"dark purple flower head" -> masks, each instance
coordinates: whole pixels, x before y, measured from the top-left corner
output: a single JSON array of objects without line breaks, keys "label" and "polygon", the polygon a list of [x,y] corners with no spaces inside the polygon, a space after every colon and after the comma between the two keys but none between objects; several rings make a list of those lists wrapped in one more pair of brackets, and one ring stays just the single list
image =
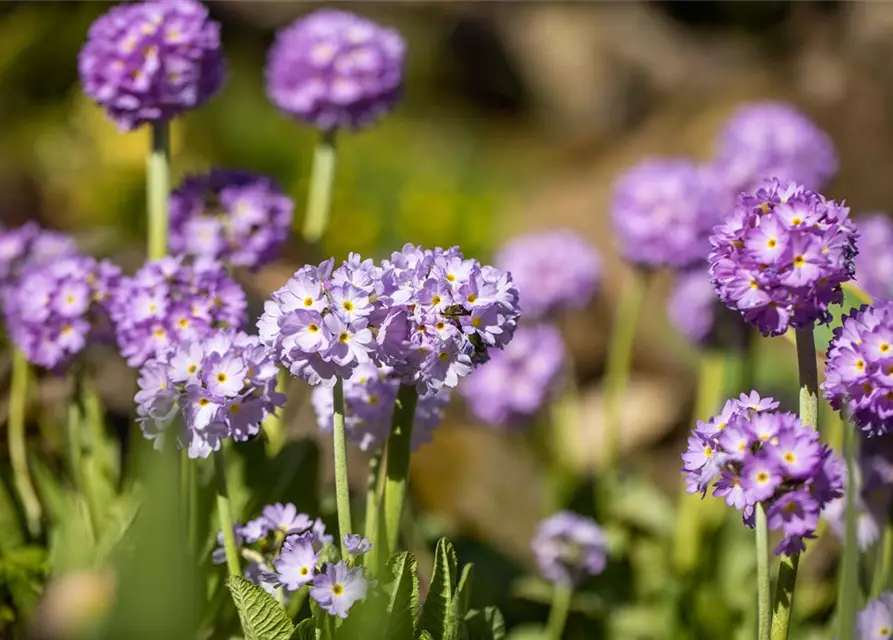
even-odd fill
[{"label": "dark purple flower head", "polygon": [[275,181],[265,176],[243,172],[216,170],[209,173],[187,177],[170,196],[170,244],[172,252],[214,259],[236,266],[256,268],[272,262],[289,236],[294,206]]},{"label": "dark purple flower head", "polygon": [[110,293],[120,279],[120,270],[108,261],[99,262],[89,257],[73,255],[54,259],[27,269],[7,291],[5,309],[7,327],[12,340],[32,363],[48,369],[60,370],[72,361],[92,340],[111,340],[112,336],[108,313]]},{"label": "dark purple flower head", "polygon": [[364,554],[371,550],[372,544],[370,540],[358,534],[345,534],[343,540],[348,553],[353,556],[359,556]]},{"label": "dark purple flower head", "polygon": [[[350,378],[344,381],[345,416],[345,426],[348,438],[363,451],[373,450],[384,444],[390,434],[394,406],[400,384],[399,378],[387,367],[378,368],[370,362],[357,366]],[[450,399],[450,390],[445,388],[435,392],[429,391],[419,396],[414,417],[412,444],[414,450],[431,441],[434,431],[443,418],[444,410]],[[331,433],[333,426],[333,396],[330,389],[323,387],[313,388],[311,398],[320,430]]]},{"label": "dark purple flower head", "polygon": [[339,129],[357,129],[369,124],[394,107],[401,96],[405,45],[403,38],[393,29],[383,28],[368,20],[348,12],[332,9],[320,9],[295,21],[292,25],[279,31],[269,52],[266,73],[268,95],[273,103],[283,111],[324,131]]},{"label": "dark purple flower head", "polygon": [[499,269],[510,273],[520,294],[521,305],[526,316],[540,317],[556,313],[564,309],[580,309],[589,304],[594,296],[601,276],[601,259],[592,246],[577,233],[569,230],[552,230],[514,238],[505,244],[495,258],[495,264]]},{"label": "dark purple flower head", "polygon": [[746,524],[752,526],[754,508],[760,502],[765,508],[770,529],[783,531],[785,537],[775,550],[776,554],[790,555],[802,551],[805,540],[813,538],[821,510],[844,493],[842,465],[827,446],[820,443],[818,432],[802,423],[794,414],[774,411],[779,403],[752,393],[727,402],[721,413],[705,423],[700,421],[689,439],[687,451],[682,455],[683,467],[689,492],[705,494],[712,484],[714,496],[724,498],[727,504],[741,510]]},{"label": "dark purple flower head", "polygon": [[98,18],[92,25],[78,59],[78,66],[84,92],[103,107],[121,130],[132,130],[144,124],[169,120],[203,104],[219,90],[225,77],[220,38],[220,24],[210,19],[206,6],[193,0],[157,0],[116,6]]},{"label": "dark purple flower head", "polygon": [[459,388],[472,414],[484,423],[500,427],[528,426],[536,413],[560,388],[566,355],[564,342],[559,331],[550,324],[522,324],[516,331],[512,341],[501,351],[494,352],[490,360],[475,370]]},{"label": "dark purple flower head", "polygon": [[619,248],[624,258],[633,264],[651,267],[669,266],[679,268],[689,266],[703,260],[709,250],[708,238],[711,228],[720,220],[713,182],[708,171],[685,159],[662,159],[645,161],[622,175],[615,184],[611,205],[611,214]]},{"label": "dark purple flower head", "polygon": [[[180,446],[187,448],[190,458],[206,457],[220,448],[222,439],[230,437],[238,441],[245,441],[257,435],[264,419],[284,403],[284,397],[275,390],[278,369],[257,337],[234,331],[217,331],[202,339],[180,341],[164,354],[146,362],[140,370],[139,390],[135,397],[139,423],[145,436],[154,441],[156,448],[161,447],[172,422],[179,416],[179,431],[175,436]],[[271,528],[298,528],[297,515],[293,505],[273,505],[264,514]]]},{"label": "dark purple flower head", "polygon": [[605,569],[607,561],[607,543],[605,534],[594,520],[569,511],[561,511],[542,521],[539,525],[532,541],[532,547],[541,574],[545,579],[557,584],[572,586],[582,581],[585,577],[599,574]]},{"label": "dark purple flower head", "polygon": [[364,567],[347,568],[346,562],[342,561],[335,564],[327,564],[324,568],[313,580],[310,591],[310,595],[324,611],[331,615],[342,618],[346,618],[351,607],[358,601],[365,599],[368,587],[368,583],[364,576]]},{"label": "dark purple flower head", "polygon": [[823,188],[838,169],[838,162],[833,145],[828,135],[817,127],[810,119],[790,105],[778,102],[759,102],[742,107],[734,113],[719,136],[717,155],[714,167],[727,191],[733,195],[756,190],[765,179],[776,178],[783,181],[792,181],[816,190]]},{"label": "dark purple flower head", "polygon": [[865,607],[856,615],[856,626],[854,638],[858,640],[886,640],[893,637],[893,592],[887,591],[882,593],[876,598],[868,602]]},{"label": "dark purple flower head", "polygon": [[843,301],[841,283],[853,278],[856,230],[847,216],[850,209],[793,183],[782,183],[772,180],[752,194],[741,194],[733,215],[715,229],[710,241],[713,247],[709,257],[711,280],[718,295],[729,308],[740,311],[745,321],[755,326],[766,336],[784,334],[789,327],[803,328],[830,321],[829,305]]},{"label": "dark purple flower head", "polygon": [[855,261],[855,278],[858,285],[875,299],[893,300],[893,253],[889,250],[893,245],[893,222],[888,215],[881,213],[874,213],[861,216],[855,221],[859,234],[859,251]]},{"label": "dark purple flower head", "polygon": [[118,345],[129,366],[141,366],[148,358],[164,354],[176,343],[197,340],[218,329],[238,329],[243,325],[247,303],[243,290],[226,272],[220,264],[212,260],[200,259],[191,262],[181,257],[168,257],[148,262],[133,276],[122,278],[120,285],[113,294],[110,306],[111,317],[115,324]]}]

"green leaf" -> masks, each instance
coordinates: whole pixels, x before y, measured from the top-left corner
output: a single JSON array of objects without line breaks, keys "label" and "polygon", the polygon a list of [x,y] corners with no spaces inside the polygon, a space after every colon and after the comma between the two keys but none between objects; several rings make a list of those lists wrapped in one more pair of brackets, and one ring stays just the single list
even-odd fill
[{"label": "green leaf", "polygon": [[430,633],[434,640],[451,640],[457,636],[458,622],[456,611],[456,607],[453,596],[456,590],[457,562],[455,551],[452,545],[445,537],[437,542],[435,553],[435,562],[432,576],[420,623],[420,628]]},{"label": "green leaf", "polygon": [[405,552],[391,558],[388,565],[394,580],[390,583],[390,599],[388,605],[388,618],[386,632],[384,637],[388,640],[412,640],[415,636],[416,621],[419,607],[419,579],[417,569],[417,562],[413,554]]},{"label": "green leaf", "polygon": [[419,635],[417,640],[434,640],[434,637],[426,630],[422,630],[420,634]]},{"label": "green leaf", "polygon": [[473,569],[473,564],[468,562],[464,567],[460,578],[455,598],[456,600],[458,613],[461,618],[470,610]]},{"label": "green leaf", "polygon": [[317,631],[313,618],[307,618],[298,623],[290,639],[291,640],[317,640]]},{"label": "green leaf", "polygon": [[499,610],[495,607],[486,607],[483,611],[475,610],[468,612],[465,621],[468,640],[503,640],[506,634],[504,618]]},{"label": "green leaf", "polygon": [[253,584],[241,576],[230,576],[227,580],[227,584],[237,608],[246,640],[290,640],[295,630],[281,605],[269,594],[262,588]]},{"label": "green leaf", "polygon": [[828,308],[833,318],[828,325],[816,325],[814,331],[814,336],[817,352],[822,353],[826,351],[829,343],[833,336],[834,329],[842,324],[842,316],[851,313],[853,309],[858,309],[865,302],[849,288],[844,288],[844,302],[840,305],[832,305]]}]

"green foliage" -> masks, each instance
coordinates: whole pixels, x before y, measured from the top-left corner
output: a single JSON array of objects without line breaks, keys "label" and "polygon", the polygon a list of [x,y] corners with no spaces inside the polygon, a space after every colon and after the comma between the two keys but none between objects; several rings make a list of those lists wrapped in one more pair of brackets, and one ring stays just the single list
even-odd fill
[{"label": "green foliage", "polygon": [[233,597],[242,625],[246,640],[291,640],[295,631],[295,627],[288,618],[282,606],[269,594],[262,588],[252,583],[241,576],[229,576],[227,580],[227,585]]},{"label": "green foliage", "polygon": [[420,622],[420,628],[430,633],[435,640],[454,640],[457,636],[458,617],[456,609],[455,595],[457,590],[457,559],[455,551],[451,543],[443,537],[437,544],[435,552],[435,563],[426,600]]},{"label": "green foliage", "polygon": [[394,556],[387,565],[394,579],[389,584],[390,593],[387,624],[384,636],[386,640],[412,640],[415,636],[420,597],[419,590],[419,581],[416,558],[410,553],[406,552]]},{"label": "green foliage", "polygon": [[316,627],[312,618],[308,618],[299,622],[289,640],[317,640],[317,632]]}]

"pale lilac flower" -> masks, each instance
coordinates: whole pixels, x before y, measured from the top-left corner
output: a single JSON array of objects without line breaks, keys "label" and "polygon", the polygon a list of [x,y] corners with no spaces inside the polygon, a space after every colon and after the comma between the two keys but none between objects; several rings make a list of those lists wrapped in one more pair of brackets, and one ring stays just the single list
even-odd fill
[{"label": "pale lilac flower", "polygon": [[349,568],[343,561],[336,564],[327,564],[322,572],[314,578],[310,592],[310,596],[319,604],[322,609],[331,615],[342,618],[346,618],[351,607],[358,601],[365,599],[368,587],[368,583],[364,575],[364,567]]},{"label": "pale lilac flower", "polygon": [[859,232],[859,252],[855,259],[855,280],[858,285],[875,299],[893,300],[893,252],[889,251],[893,243],[893,220],[884,213],[873,213],[860,216],[854,221]]},{"label": "pale lilac flower", "polygon": [[607,543],[605,534],[594,520],[569,511],[561,511],[541,522],[533,539],[532,546],[540,572],[544,578],[556,584],[570,586],[580,583],[585,577],[599,574],[604,571],[607,563]]},{"label": "pale lilac flower", "polygon": [[877,598],[869,601],[865,607],[856,615],[856,632],[858,640],[886,640],[893,637],[893,592],[885,591]]},{"label": "pale lilac flower", "polygon": [[287,534],[294,533],[300,533],[311,528],[314,523],[307,514],[298,512],[294,504],[290,503],[284,504],[280,503],[276,503],[265,507],[262,512],[264,519],[271,530],[277,530]]},{"label": "pale lilac flower", "polygon": [[370,540],[358,534],[344,534],[343,541],[348,553],[353,556],[359,556],[364,554],[371,550],[372,544]]},{"label": "pale lilac flower", "polygon": [[294,591],[314,580],[316,567],[319,557],[313,546],[313,533],[306,533],[299,536],[290,536],[284,544],[279,556],[273,563],[278,581],[287,591]]}]

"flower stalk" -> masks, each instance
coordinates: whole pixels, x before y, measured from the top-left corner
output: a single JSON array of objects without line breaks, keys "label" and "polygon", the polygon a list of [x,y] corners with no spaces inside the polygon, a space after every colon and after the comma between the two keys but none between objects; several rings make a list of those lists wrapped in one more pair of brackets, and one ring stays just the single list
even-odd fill
[{"label": "flower stalk", "polygon": [[390,557],[396,550],[399,537],[399,529],[408,485],[412,447],[412,430],[418,394],[414,386],[401,384],[395,404],[391,432],[387,444],[387,452],[383,504],[383,519],[378,525],[384,529],[384,539],[378,542],[387,544],[385,557]]},{"label": "flower stalk", "polygon": [[164,257],[167,253],[169,221],[168,201],[170,188],[170,122],[164,120],[151,123],[151,146],[147,164],[148,241],[148,258],[152,260]]},{"label": "flower stalk", "polygon": [[384,474],[383,476],[384,447],[380,447],[375,452],[369,462],[369,470],[366,494],[366,506],[364,532],[365,537],[372,542],[372,551],[366,555],[366,563],[371,573],[375,574],[378,570],[379,542],[379,513],[383,488]]},{"label": "flower stalk", "polygon": [[[855,427],[845,423],[843,450],[846,465],[845,518],[845,535],[838,587],[838,639],[843,640],[852,640],[857,604],[856,600],[859,596],[859,547],[857,522],[858,510],[856,490]],[[881,583],[872,585],[872,597],[877,597],[884,586],[882,576],[885,571],[883,560],[875,575],[875,582]],[[887,531],[885,531],[883,545],[888,546]],[[886,566],[889,567],[889,555],[885,549]]]},{"label": "flower stalk", "polygon": [[571,604],[573,591],[571,585],[561,584],[556,584],[553,590],[553,598],[547,625],[547,638],[550,640],[560,640],[563,636]]},{"label": "flower stalk", "polygon": [[758,503],[755,507],[756,513],[756,555],[758,590],[758,640],[769,640],[771,625],[771,592],[769,570],[769,562],[768,527],[765,509],[762,503]]},{"label": "flower stalk", "polygon": [[344,536],[353,531],[351,521],[346,442],[345,419],[345,407],[343,385],[343,378],[337,377],[333,392],[333,403],[334,407],[333,420],[333,442],[337,513],[342,557],[346,558],[348,554],[344,541]]},{"label": "flower stalk", "polygon": [[309,243],[315,243],[319,241],[327,227],[331,205],[336,163],[335,134],[334,130],[324,131],[320,140],[315,147],[308,194],[307,207],[302,233],[304,240]]},{"label": "flower stalk", "polygon": [[239,556],[234,533],[234,522],[231,509],[226,476],[226,467],[224,450],[221,448],[213,453],[215,478],[217,498],[218,515],[224,540],[224,545],[227,567],[229,575],[234,576],[241,575]]},{"label": "flower stalk", "polygon": [[28,390],[29,366],[24,354],[18,349],[12,349],[11,388],[9,402],[9,413],[7,429],[9,452],[14,481],[25,514],[27,527],[31,536],[39,535],[42,512],[41,504],[31,479],[28,467],[25,431],[25,418]]}]

